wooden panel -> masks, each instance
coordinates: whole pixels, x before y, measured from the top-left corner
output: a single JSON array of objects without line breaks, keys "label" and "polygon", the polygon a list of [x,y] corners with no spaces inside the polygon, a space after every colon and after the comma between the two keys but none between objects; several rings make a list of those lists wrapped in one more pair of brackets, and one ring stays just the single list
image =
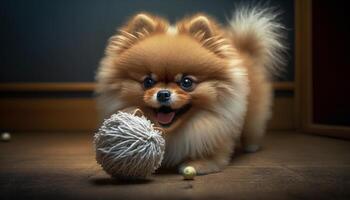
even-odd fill
[{"label": "wooden panel", "polygon": [[311,57],[312,53],[311,44],[311,10],[311,0],[296,0],[296,7],[298,12],[296,16],[297,30],[296,36],[297,40],[296,49],[296,70],[297,74],[296,79],[297,88],[296,93],[298,107],[297,109],[298,119],[300,119],[300,128],[304,131],[308,131],[310,127],[311,123],[311,107],[309,104],[311,101],[311,85],[309,81],[309,77],[311,73]]},{"label": "wooden panel", "polygon": [[295,87],[295,86],[294,82],[276,82],[272,84],[274,85],[273,86],[275,90],[291,91],[294,91]]},{"label": "wooden panel", "polygon": [[275,97],[274,101],[273,110],[273,114],[272,118],[269,123],[268,128],[270,130],[294,130],[296,126],[295,124],[294,101],[294,97],[287,96],[287,97],[282,96],[280,97]]},{"label": "wooden panel", "polygon": [[322,135],[333,137],[348,139],[350,139],[350,128],[345,126],[324,125],[319,124],[311,124],[304,129],[306,132]]},{"label": "wooden panel", "polygon": [[[97,126],[97,114],[95,102],[92,98],[58,98],[60,99],[46,98],[45,96],[38,98],[0,98],[0,129],[6,130],[25,131],[75,131],[94,130]],[[0,92],[77,92],[92,92],[95,87],[95,83],[87,82],[81,82],[79,83],[12,83],[0,84]],[[295,127],[292,109],[294,105],[292,97],[279,97],[275,99],[275,113],[272,120],[269,125],[269,129],[285,130],[292,129]],[[294,82],[275,82],[274,89],[278,91],[294,91]]]},{"label": "wooden panel", "polygon": [[350,128],[343,126],[333,126],[321,124],[316,124],[313,120],[313,116],[312,75],[312,69],[318,66],[313,66],[312,59],[313,52],[312,49],[312,0],[296,0],[296,27],[296,68],[295,66],[296,72],[295,93],[296,101],[295,99],[296,106],[295,119],[297,119],[296,123],[296,127],[300,127],[302,131],[306,132],[334,137],[350,138]]},{"label": "wooden panel", "polygon": [[71,83],[67,82],[65,83],[6,83],[0,84],[0,91],[20,91],[18,92],[25,91],[93,91],[95,87],[95,83],[91,82],[83,82]]},{"label": "wooden panel", "polygon": [[[0,128],[3,130],[26,131],[93,131],[97,126],[98,122],[95,101],[90,98],[64,98],[60,99],[40,98],[32,98],[28,99],[18,98],[0,99]],[[273,117],[269,124],[269,128],[275,130],[289,130],[294,128],[293,107],[293,97],[278,97],[275,99],[274,112]]]},{"label": "wooden panel", "polygon": [[97,117],[96,106],[94,100],[90,98],[79,98],[57,99],[33,98],[29,99],[15,98],[9,98],[7,99],[0,99],[0,128],[4,130],[27,131],[83,131],[88,130],[90,131],[95,129],[97,125]]}]

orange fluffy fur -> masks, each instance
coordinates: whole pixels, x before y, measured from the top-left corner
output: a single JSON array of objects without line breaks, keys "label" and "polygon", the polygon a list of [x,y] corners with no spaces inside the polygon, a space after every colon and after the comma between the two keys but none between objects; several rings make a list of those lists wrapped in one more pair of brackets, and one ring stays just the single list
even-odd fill
[{"label": "orange fluffy fur", "polygon": [[[283,27],[274,20],[275,14],[268,9],[252,9],[242,8],[235,15],[227,28],[223,28],[211,18],[204,14],[199,14],[183,19],[172,26],[164,19],[145,13],[141,13],[133,17],[120,30],[115,36],[111,37],[97,74],[97,80],[98,86],[96,90],[99,109],[103,119],[120,110],[128,111],[138,107],[157,125],[162,126],[157,122],[155,110],[161,106],[155,97],[159,89],[168,89],[172,95],[170,105],[171,109],[179,109],[190,104],[189,109],[168,126],[163,127],[166,141],[166,151],[163,165],[183,167],[190,165],[196,168],[198,174],[204,174],[217,172],[223,169],[229,162],[235,147],[242,140],[244,147],[247,151],[256,151],[260,146],[270,114],[272,98],[270,75],[278,71],[278,65],[282,64],[282,53],[284,48],[281,42],[282,36],[280,32]],[[193,89],[186,91],[179,86],[178,79],[185,75],[189,75],[195,80]],[[146,76],[150,76],[157,82],[150,88],[144,88],[142,83]]]}]

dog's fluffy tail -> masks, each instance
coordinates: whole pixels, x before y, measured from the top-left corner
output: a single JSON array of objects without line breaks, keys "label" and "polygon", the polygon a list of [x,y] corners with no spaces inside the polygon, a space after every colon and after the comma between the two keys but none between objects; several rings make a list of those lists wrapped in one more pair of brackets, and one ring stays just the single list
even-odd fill
[{"label": "dog's fluffy tail", "polygon": [[230,31],[232,34],[232,39],[235,46],[240,52],[243,52],[251,56],[255,61],[260,63],[267,69],[269,73],[276,75],[281,71],[282,67],[285,63],[285,53],[286,49],[285,42],[286,30],[284,26],[280,24],[278,18],[281,13],[272,8],[250,7],[239,7],[235,12],[230,22]]}]

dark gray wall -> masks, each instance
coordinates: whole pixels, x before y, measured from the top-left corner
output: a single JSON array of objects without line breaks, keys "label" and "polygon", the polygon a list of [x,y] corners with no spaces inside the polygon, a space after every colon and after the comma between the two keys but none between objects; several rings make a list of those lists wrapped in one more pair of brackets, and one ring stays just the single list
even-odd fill
[{"label": "dark gray wall", "polygon": [[[0,22],[1,26],[0,37],[1,42],[0,49],[0,82],[78,82],[93,81],[95,72],[99,61],[102,56],[107,40],[126,19],[138,11],[146,11],[166,17],[173,21],[180,19],[185,15],[197,12],[205,12],[213,16],[223,23],[230,17],[235,4],[240,1],[224,0],[196,0],[146,0],[121,1],[111,0],[62,0],[58,1],[36,0],[31,1],[25,0],[0,0]],[[293,0],[270,0],[269,5],[276,6],[283,10],[282,21],[289,29],[288,40],[291,50],[287,70],[280,79],[290,81],[294,79],[294,5]],[[256,0],[243,2],[262,3]]]}]

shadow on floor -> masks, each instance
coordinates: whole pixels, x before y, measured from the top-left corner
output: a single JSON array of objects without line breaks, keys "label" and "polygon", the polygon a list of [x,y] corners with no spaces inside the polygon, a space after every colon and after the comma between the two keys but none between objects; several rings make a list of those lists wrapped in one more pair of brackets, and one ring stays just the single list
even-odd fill
[{"label": "shadow on floor", "polygon": [[148,179],[132,179],[118,178],[109,177],[105,178],[95,178],[88,181],[94,185],[100,186],[111,185],[139,185],[151,183],[154,180]]}]

